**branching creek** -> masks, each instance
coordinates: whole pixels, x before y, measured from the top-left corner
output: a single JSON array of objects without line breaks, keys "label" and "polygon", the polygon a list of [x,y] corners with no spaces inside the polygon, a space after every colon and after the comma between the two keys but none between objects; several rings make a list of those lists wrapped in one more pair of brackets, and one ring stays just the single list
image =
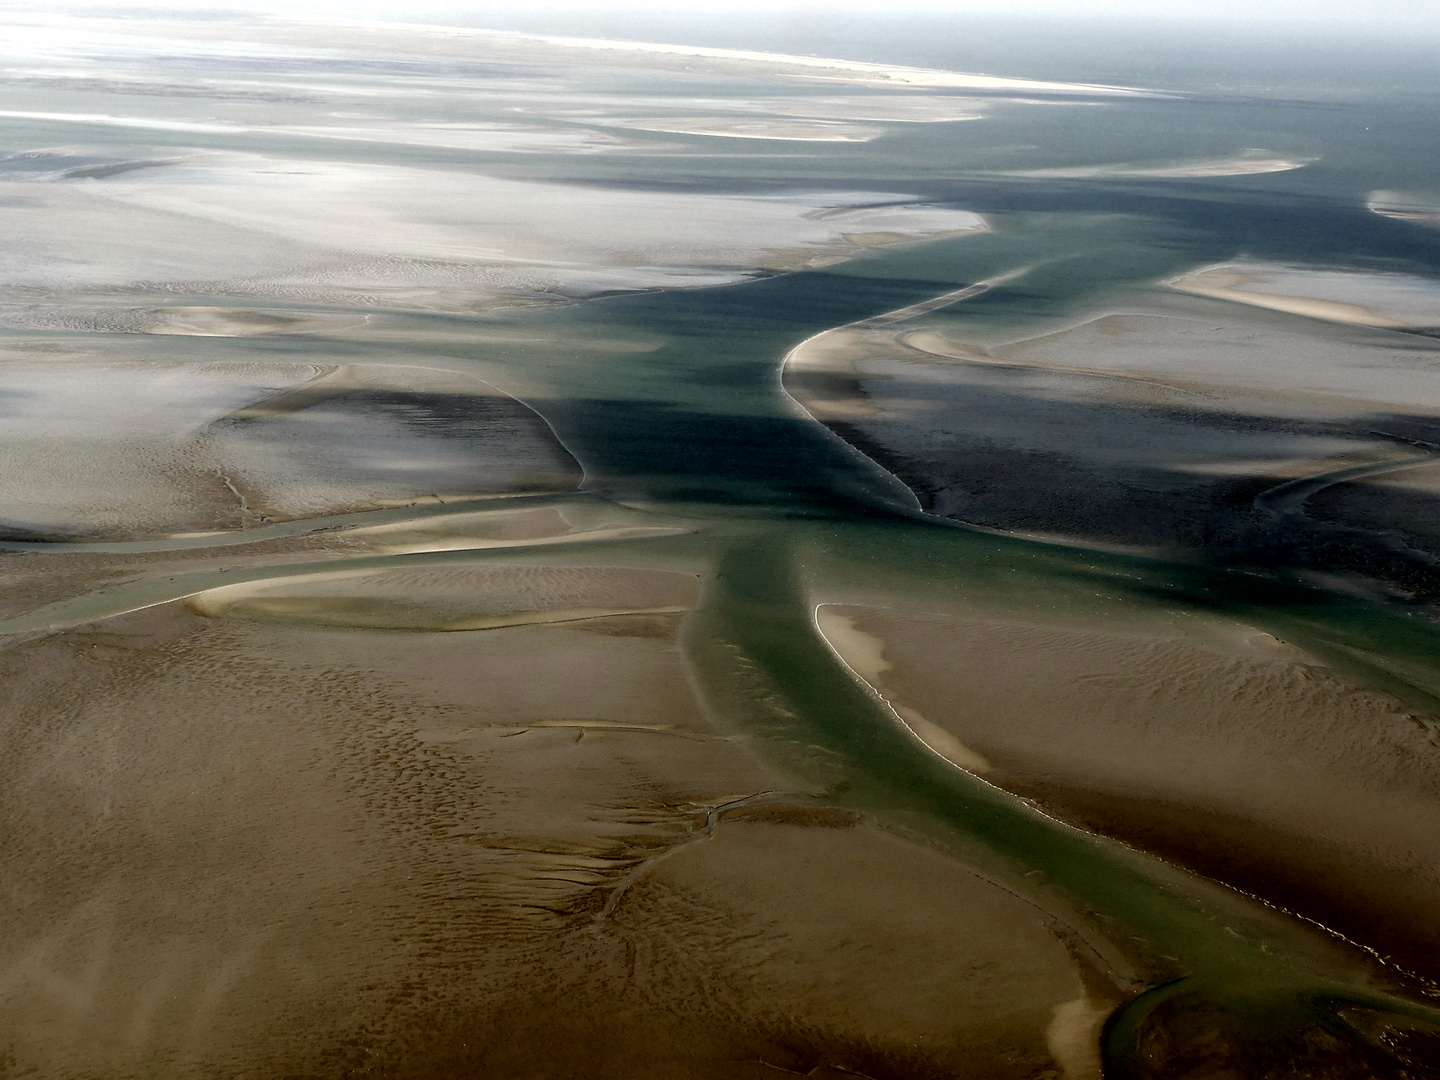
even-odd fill
[{"label": "branching creek", "polygon": [[[707,707],[727,729],[745,732],[824,804],[860,810],[946,851],[1051,915],[1098,956],[1129,1000],[1113,1014],[1102,1037],[1107,1076],[1149,1076],[1142,1051],[1156,1030],[1186,1015],[1205,1017],[1262,1076],[1265,1054],[1328,1054],[1378,1069],[1392,1061],[1384,1043],[1368,1033],[1387,1023],[1440,1023],[1424,984],[1315,925],[1122,845],[1068,826],[937,756],[900,724],[874,692],[843,665],[816,629],[815,608],[822,603],[892,603],[927,611],[1073,612],[1104,619],[1121,613],[1187,613],[1261,628],[1325,660],[1342,678],[1396,697],[1421,716],[1440,716],[1440,629],[1401,607],[1325,591],[1288,578],[994,535],[926,516],[901,483],[798,409],[777,384],[776,367],[796,343],[827,328],[874,318],[950,293],[966,303],[971,282],[935,280],[927,249],[965,241],[939,241],[860,260],[845,272],[802,272],[724,287],[605,298],[560,309],[485,317],[473,344],[457,346],[456,317],[409,315],[416,331],[404,357],[478,374],[537,409],[586,471],[579,494],[522,500],[559,509],[575,524],[670,527],[670,535],[465,550],[368,555],[139,578],[0,622],[0,633],[35,635],[229,585],[344,570],[492,562],[683,568],[703,576],[702,601],[683,628],[687,661]],[[7,544],[31,552],[216,549],[319,530],[413,520],[456,509],[430,505],[266,526],[250,533],[111,544]],[[497,322],[555,334],[546,346],[487,345],[483,330]],[[641,329],[661,346],[595,358],[584,350],[587,335],[622,340]],[[444,326],[444,335],[426,337],[427,317]],[[382,349],[396,363],[393,340]]]}]

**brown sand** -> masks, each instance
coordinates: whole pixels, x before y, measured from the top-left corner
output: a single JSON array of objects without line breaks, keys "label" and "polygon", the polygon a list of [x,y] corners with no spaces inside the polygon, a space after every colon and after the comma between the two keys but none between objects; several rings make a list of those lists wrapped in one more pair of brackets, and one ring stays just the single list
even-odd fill
[{"label": "brown sand", "polygon": [[[171,604],[9,647],[4,653],[0,861],[13,888],[0,937],[0,1036],[11,1068],[48,1077],[346,1076],[441,1077],[768,1077],[785,1070],[819,1076],[1020,1078],[1065,1066],[1067,1077],[1091,1077],[1091,1029],[1074,1019],[1108,1010],[1111,1000],[1044,915],[943,857],[800,792],[697,709],[677,648],[678,612],[461,633],[393,633],[197,615]],[[389,579],[398,596],[525,594],[541,607],[620,598],[651,608],[694,602],[694,579],[672,574],[512,567],[472,578]]]},{"label": "brown sand", "polygon": [[1440,896],[1440,739],[1433,722],[1411,715],[1388,698],[1354,689],[1296,651],[1263,634],[1206,640],[850,607],[826,609],[872,640],[870,679],[889,702],[916,710],[984,759],[986,779],[1033,798],[1064,819],[1119,837],[1325,923],[1405,967],[1440,975],[1440,940],[1433,917]]}]

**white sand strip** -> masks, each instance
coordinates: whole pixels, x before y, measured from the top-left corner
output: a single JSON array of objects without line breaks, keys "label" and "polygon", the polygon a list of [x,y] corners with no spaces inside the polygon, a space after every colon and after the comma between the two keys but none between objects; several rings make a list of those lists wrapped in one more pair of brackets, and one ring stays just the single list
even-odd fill
[{"label": "white sand strip", "polygon": [[967,772],[982,773],[991,770],[990,762],[945,729],[927,719],[915,709],[896,704],[884,687],[883,676],[893,665],[885,658],[885,641],[860,629],[854,619],[835,610],[833,605],[819,605],[815,610],[815,624],[822,637],[840,660],[872,690],[906,728],[935,753]]}]

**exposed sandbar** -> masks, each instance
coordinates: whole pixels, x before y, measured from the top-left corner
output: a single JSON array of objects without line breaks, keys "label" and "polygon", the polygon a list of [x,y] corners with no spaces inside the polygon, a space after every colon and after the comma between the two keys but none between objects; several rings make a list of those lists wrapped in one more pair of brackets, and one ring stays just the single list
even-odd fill
[{"label": "exposed sandbar", "polygon": [[1440,859],[1440,749],[1432,721],[1412,716],[1390,699],[1350,687],[1303,654],[1260,632],[1206,640],[1111,629],[919,614],[891,609],[827,608],[865,636],[872,664],[851,665],[894,705],[914,708],[986,761],[985,779],[1036,799],[1066,820],[1128,840],[1329,925],[1406,966],[1440,972],[1440,939],[1427,915],[1439,901]]},{"label": "exposed sandbar", "polygon": [[1367,204],[1368,209],[1383,216],[1430,226],[1440,225],[1440,206],[1434,196],[1422,196],[1399,192],[1381,190],[1372,192]]},{"label": "exposed sandbar", "polygon": [[632,119],[610,122],[616,126],[638,130],[730,138],[814,142],[868,142],[880,137],[885,131],[881,128],[821,120],[721,117],[669,117]]},{"label": "exposed sandbar", "polygon": [[1172,280],[1169,285],[1182,291],[1325,320],[1383,329],[1399,329],[1440,326],[1440,281],[1399,274],[1386,274],[1257,263],[1237,263],[1213,267]]},{"label": "exposed sandbar", "polygon": [[[1440,596],[1440,578],[1430,569],[1440,544],[1424,524],[1440,512],[1432,494],[1405,510],[1399,504],[1332,524],[1305,515],[1304,500],[1278,518],[1263,493],[1309,476],[1347,481],[1346,469],[1411,467],[1428,459],[1440,408],[1424,346],[1372,337],[1367,327],[1341,334],[1239,307],[1229,320],[1179,297],[1152,310],[1110,314],[1039,336],[982,345],[948,336],[962,323],[962,308],[950,314],[939,296],[933,309],[920,305],[811,337],[786,358],[783,385],[813,416],[903,480],[932,513],[1031,536],[1184,551],[1191,557],[1234,559],[1383,581],[1403,595]],[[1412,538],[1411,550],[1395,542],[1396,529]]]},{"label": "exposed sandbar", "polygon": [[1043,178],[1070,179],[1156,179],[1213,178],[1253,175],[1291,171],[1312,164],[1318,158],[1290,158],[1268,155],[1263,150],[1233,157],[1150,163],[1141,162],[1047,168],[1009,172],[1004,175]]},{"label": "exposed sandbar", "polygon": [[541,418],[525,405],[471,376],[428,369],[363,365],[259,363],[242,351],[226,362],[70,358],[0,362],[0,386],[19,400],[2,438],[9,466],[0,484],[6,508],[4,526],[13,537],[125,537],[248,527],[271,521],[411,502],[435,495],[496,495],[574,490],[582,471]]}]

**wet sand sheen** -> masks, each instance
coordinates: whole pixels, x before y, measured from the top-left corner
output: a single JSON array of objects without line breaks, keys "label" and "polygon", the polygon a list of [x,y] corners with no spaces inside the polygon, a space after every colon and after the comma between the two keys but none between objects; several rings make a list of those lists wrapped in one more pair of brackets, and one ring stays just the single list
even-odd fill
[{"label": "wet sand sheen", "polygon": [[1440,972],[1440,943],[1423,915],[1434,902],[1432,881],[1440,871],[1440,820],[1435,817],[1440,748],[1434,723],[1342,683],[1311,658],[1265,634],[1238,632],[1226,650],[1210,642],[869,608],[825,607],[819,625],[835,649],[903,717],[906,707],[923,713],[943,735],[940,743],[915,733],[946,758],[945,737],[962,746],[969,759],[955,762],[1041,804],[1060,817],[1140,845],[1320,921],[1431,977]]},{"label": "wet sand sheen", "polygon": [[513,495],[574,490],[583,472],[542,418],[527,406],[473,377],[444,371],[376,365],[299,365],[257,361],[242,348],[220,363],[64,360],[12,362],[0,366],[0,384],[21,401],[3,436],[11,463],[0,492],[6,496],[5,529],[14,539],[111,538],[250,527],[273,521],[411,502],[431,495]]}]

